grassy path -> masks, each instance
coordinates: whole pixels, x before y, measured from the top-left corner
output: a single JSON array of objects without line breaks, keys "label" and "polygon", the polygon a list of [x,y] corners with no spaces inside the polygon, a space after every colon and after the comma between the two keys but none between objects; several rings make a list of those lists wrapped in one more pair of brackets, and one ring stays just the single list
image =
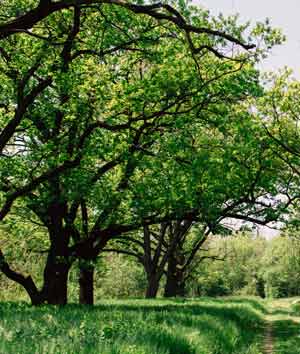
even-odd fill
[{"label": "grassy path", "polygon": [[274,352],[274,345],[273,332],[273,328],[272,323],[267,322],[266,325],[264,334],[263,349],[264,354],[273,354]]},{"label": "grassy path", "polygon": [[293,300],[289,299],[285,299],[281,300],[275,300],[267,303],[268,312],[265,317],[266,321],[265,334],[263,344],[263,350],[264,354],[300,354],[300,310],[295,308],[293,305]]},{"label": "grassy path", "polygon": [[32,307],[22,303],[0,303],[0,354],[144,354],[300,354],[300,305],[296,309],[292,299],[262,301],[257,298],[228,297],[215,299],[208,298],[194,299],[120,300],[104,300],[93,308],[75,305],[69,305],[63,308],[48,306]]}]

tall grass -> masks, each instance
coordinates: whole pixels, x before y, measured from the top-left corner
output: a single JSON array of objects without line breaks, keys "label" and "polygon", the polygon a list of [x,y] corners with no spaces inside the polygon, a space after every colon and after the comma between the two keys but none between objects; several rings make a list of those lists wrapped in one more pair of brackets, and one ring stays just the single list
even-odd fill
[{"label": "tall grass", "polygon": [[26,354],[59,353],[67,354],[88,353],[111,354],[238,354],[258,354],[261,329],[263,323],[262,314],[263,306],[255,300],[228,299],[224,300],[202,299],[198,300],[150,300],[105,301],[93,308],[74,305],[69,305],[63,308],[46,306],[35,308],[23,303],[0,303],[0,353]]}]

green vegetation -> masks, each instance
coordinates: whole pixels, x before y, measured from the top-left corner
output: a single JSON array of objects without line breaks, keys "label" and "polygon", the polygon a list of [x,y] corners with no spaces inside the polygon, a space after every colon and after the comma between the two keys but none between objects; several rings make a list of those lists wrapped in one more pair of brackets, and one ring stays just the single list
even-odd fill
[{"label": "green vegetation", "polygon": [[[248,296],[259,296],[263,298],[279,298],[300,296],[300,243],[298,237],[278,236],[268,240],[260,236],[254,235],[250,232],[244,232],[226,236],[221,236],[206,240],[193,261],[192,266],[186,273],[187,277],[185,281],[185,296],[189,297]],[[102,255],[97,261],[94,272],[94,295],[95,303],[99,303],[103,299],[112,299],[141,298],[145,295],[148,285],[146,273],[143,266],[135,257],[126,255],[110,252]],[[45,259],[43,254],[28,251],[24,254],[20,254],[14,263],[17,269],[23,269],[28,274],[32,274],[38,284],[42,283],[41,273]],[[0,274],[0,301],[29,301],[26,293],[22,287]],[[79,288],[78,279],[80,275],[76,262],[71,270],[68,282],[68,297],[71,304],[79,301]],[[166,271],[162,276],[157,293],[158,297],[164,297],[167,280]]]},{"label": "green vegetation", "polygon": [[[203,261],[194,269],[193,278],[188,285],[190,289],[190,296],[254,295],[264,297],[278,298],[300,296],[300,241],[297,233],[293,233],[290,237],[282,232],[281,236],[277,236],[269,240],[257,235],[253,235],[253,232],[245,232],[235,234],[231,236],[214,238],[206,246],[212,256],[216,254],[220,260],[216,261],[208,259]],[[200,252],[198,258],[204,254]]]},{"label": "green vegetation", "polygon": [[263,300],[253,297],[230,297],[221,299],[204,298],[198,299],[140,300],[112,300],[102,301],[95,307],[80,306],[71,304],[65,307],[52,307],[47,305],[32,307],[27,304],[10,302],[0,303],[0,353],[11,354],[43,353],[52,354],[64,353],[147,354],[260,354],[266,353],[266,331],[271,328],[269,337],[273,350],[272,354],[298,354],[300,341],[299,330],[300,319],[299,302],[295,298],[280,300]]},{"label": "green vegetation", "polygon": [[260,302],[254,299],[232,299],[225,300],[202,299],[196,300],[154,300],[103,301],[95,307],[91,308],[69,305],[63,308],[45,306],[34,308],[24,304],[6,303],[0,303],[0,352],[17,354],[42,353],[55,353],[149,354],[259,354],[264,307]]},{"label": "green vegetation", "polygon": [[[34,305],[45,304],[68,304],[69,271],[76,265],[79,269],[80,304],[94,304],[95,265],[107,248],[115,248],[117,242],[121,243],[123,253],[136,252],[145,270],[147,281],[147,297],[155,297],[163,276],[167,271],[165,296],[186,296],[185,284],[193,259],[205,240],[226,227],[220,225],[226,217],[264,224],[284,217],[291,199],[282,200],[277,195],[291,185],[291,196],[299,191],[290,182],[291,170],[282,168],[284,163],[274,152],[272,139],[267,136],[258,111],[249,110],[264,94],[264,86],[257,65],[269,52],[271,48],[285,40],[280,31],[271,27],[269,21],[253,24],[240,24],[238,17],[211,16],[208,11],[184,1],[152,4],[109,0],[101,3],[97,0],[67,1],[40,0],[36,6],[29,0],[5,0],[0,9],[0,73],[1,83],[0,106],[0,211],[1,231],[0,270],[5,276],[23,287]],[[26,257],[26,261],[34,264],[26,268],[19,260],[22,255],[32,253],[45,255],[38,270],[41,274],[34,274],[36,256]]]},{"label": "green vegetation", "polygon": [[[0,353],[201,354],[258,354],[262,352],[294,353],[298,348],[297,326],[299,305],[288,300],[281,303],[269,299],[300,295],[300,248],[299,235],[300,179],[299,106],[300,83],[291,77],[289,70],[262,75],[258,66],[273,47],[285,41],[280,30],[272,28],[269,21],[242,24],[237,16],[213,16],[205,9],[184,0],[161,2],[114,0],[1,0],[0,13]],[[281,236],[268,241],[253,233],[255,226],[273,224],[282,225]],[[257,295],[268,300],[253,298],[217,298],[226,295]],[[148,299],[159,296],[159,300],[133,300],[144,296]]]},{"label": "green vegetation", "polygon": [[267,323],[271,326],[272,330],[273,350],[274,354],[300,354],[300,341],[299,328],[300,324],[299,299],[291,298],[289,299],[284,299],[272,301],[267,301],[268,307]]}]

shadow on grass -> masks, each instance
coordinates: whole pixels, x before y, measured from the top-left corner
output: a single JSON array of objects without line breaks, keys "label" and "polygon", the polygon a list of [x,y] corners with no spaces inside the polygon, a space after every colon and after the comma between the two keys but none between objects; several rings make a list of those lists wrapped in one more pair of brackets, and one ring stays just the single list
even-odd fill
[{"label": "shadow on grass", "polygon": [[[263,329],[264,323],[262,319],[257,313],[248,307],[241,306],[242,302],[230,304],[228,308],[220,306],[220,304],[194,305],[190,304],[176,305],[167,304],[162,306],[157,306],[153,305],[149,306],[113,305],[101,305],[97,308],[103,313],[107,311],[115,310],[126,313],[135,312],[142,312],[144,318],[155,314],[154,321],[157,324],[167,324],[171,329],[173,325],[186,330],[188,332],[197,333],[206,338],[213,344],[215,349],[214,353],[227,353],[240,352],[252,344],[255,336],[261,335]],[[239,328],[239,338],[232,340],[232,334],[226,331],[230,322]],[[194,350],[177,351],[173,352],[174,346],[167,347],[169,353],[193,353]],[[208,322],[207,317],[203,320],[203,316],[208,316],[215,321]],[[185,338],[177,335],[177,340]],[[157,338],[152,334],[149,338]],[[148,334],[143,337],[148,338]]]},{"label": "shadow on grass", "polygon": [[277,310],[272,310],[268,312],[269,314],[274,315],[292,316],[297,316],[297,313],[296,313],[289,309],[275,309]]},{"label": "shadow on grass", "polygon": [[[187,300],[168,303],[151,301],[148,305],[143,305],[137,301],[130,304],[110,303],[98,305],[94,307],[71,305],[62,308],[51,306],[41,306],[36,308],[23,304],[8,303],[0,304],[0,324],[2,319],[7,318],[7,324],[11,329],[17,323],[16,329],[19,334],[23,333],[22,338],[18,338],[20,347],[22,347],[22,341],[28,341],[30,334],[36,342],[40,339],[45,340],[48,336],[68,345],[76,345],[68,338],[66,334],[70,328],[78,329],[78,341],[91,339],[97,349],[91,353],[101,352],[101,346],[107,340],[119,343],[138,344],[150,348],[148,352],[152,354],[158,353],[177,354],[194,354],[200,352],[209,353],[197,347],[193,344],[201,345],[203,339],[206,346],[213,348],[208,352],[212,354],[243,353],[243,349],[251,345],[254,337],[260,333],[263,326],[263,320],[255,310],[265,309],[259,303],[254,300],[235,299],[222,301],[214,300],[196,302]],[[101,329],[105,324],[108,336],[101,345]],[[195,342],[189,340],[189,333],[194,333]],[[44,321],[50,315],[51,325]],[[49,332],[40,329],[50,327]],[[82,322],[86,322],[86,327],[82,327]],[[36,323],[31,327],[25,324]],[[234,325],[238,328],[237,332],[233,329]],[[33,341],[31,349],[35,348]],[[13,353],[9,348],[8,353]]]},{"label": "shadow on grass", "polygon": [[275,354],[300,354],[300,325],[290,320],[281,320],[279,321],[273,321],[273,335],[275,339]]},{"label": "shadow on grass", "polygon": [[264,314],[267,314],[268,312],[267,308],[265,307],[263,303],[258,300],[254,299],[245,298],[225,298],[224,300],[220,300],[220,302],[231,304],[237,304],[248,305],[252,307],[254,309]]},{"label": "shadow on grass", "polygon": [[193,347],[185,337],[179,336],[175,336],[168,332],[163,330],[156,330],[151,328],[142,334],[145,334],[137,339],[137,343],[142,344],[147,344],[151,349],[153,353],[161,352],[171,354],[196,354],[196,348]]}]

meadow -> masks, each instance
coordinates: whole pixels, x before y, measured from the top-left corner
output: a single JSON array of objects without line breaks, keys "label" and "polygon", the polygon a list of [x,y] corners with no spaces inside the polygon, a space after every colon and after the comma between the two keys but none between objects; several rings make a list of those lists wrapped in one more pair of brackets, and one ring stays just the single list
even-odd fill
[{"label": "meadow", "polygon": [[295,298],[288,299],[262,300],[256,297],[228,297],[226,298],[170,299],[145,300],[141,299],[121,300],[104,300],[93,307],[71,304],[64,307],[48,306],[33,307],[24,302],[0,302],[0,354],[72,354],[77,353],[126,354],[300,354],[300,307]]},{"label": "meadow", "polygon": [[265,308],[258,300],[252,299],[230,298],[222,300],[216,299],[204,298],[195,300],[117,300],[105,301],[92,308],[75,305],[69,305],[63,308],[46,306],[32,307],[25,303],[13,303],[6,302],[0,304],[0,353],[26,354],[57,353],[143,354],[259,354],[261,348]]}]

